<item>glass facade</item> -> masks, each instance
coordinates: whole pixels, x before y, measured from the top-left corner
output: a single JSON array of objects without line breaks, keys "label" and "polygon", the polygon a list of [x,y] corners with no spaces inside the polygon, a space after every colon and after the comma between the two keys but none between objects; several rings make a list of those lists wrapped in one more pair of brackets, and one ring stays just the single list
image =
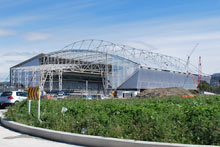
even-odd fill
[{"label": "glass facade", "polygon": [[126,80],[138,69],[138,65],[134,63],[129,61],[130,60],[125,60],[117,57],[113,57],[112,68],[112,73],[109,77],[111,83],[112,89],[116,89]]}]

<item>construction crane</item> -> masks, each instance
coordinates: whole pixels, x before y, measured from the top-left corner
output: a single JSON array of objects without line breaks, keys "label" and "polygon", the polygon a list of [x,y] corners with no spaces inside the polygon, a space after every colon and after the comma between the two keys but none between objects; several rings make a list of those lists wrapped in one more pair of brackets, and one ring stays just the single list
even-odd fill
[{"label": "construction crane", "polygon": [[183,87],[185,86],[187,80],[189,75],[193,76],[192,77],[193,82],[196,87],[197,87],[197,85],[194,77],[192,73],[189,73],[189,70],[190,58],[193,53],[198,46],[199,44],[198,42],[193,48],[190,53],[187,57],[187,60],[185,68],[186,68],[187,76],[184,82]]},{"label": "construction crane", "polygon": [[188,73],[188,70],[190,62],[190,58],[193,53],[198,46],[199,44],[198,42],[193,48],[190,53],[187,57],[186,68]]},{"label": "construction crane", "polygon": [[201,56],[199,56],[199,60],[198,69],[198,84],[201,82],[202,78],[202,69]]}]

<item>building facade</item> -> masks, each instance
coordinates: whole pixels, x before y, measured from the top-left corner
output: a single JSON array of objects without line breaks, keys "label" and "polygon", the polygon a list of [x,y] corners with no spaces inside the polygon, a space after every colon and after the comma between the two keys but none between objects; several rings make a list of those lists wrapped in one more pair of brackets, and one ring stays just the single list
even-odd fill
[{"label": "building facade", "polygon": [[187,66],[186,61],[173,57],[152,52],[142,49],[138,49],[101,40],[92,40],[84,40],[75,42],[58,51],[53,52],[46,54],[40,54],[30,59],[10,68],[10,80],[11,84],[26,89],[31,86],[40,86],[42,90],[50,92],[55,91],[69,91],[73,92],[82,91],[89,91],[95,93],[102,93],[106,94],[113,90],[140,90],[152,88],[183,87],[187,89],[196,89],[198,84],[198,77],[201,76],[204,81],[210,82],[210,76],[203,74],[199,75],[195,73],[199,70],[195,66],[191,65]]}]

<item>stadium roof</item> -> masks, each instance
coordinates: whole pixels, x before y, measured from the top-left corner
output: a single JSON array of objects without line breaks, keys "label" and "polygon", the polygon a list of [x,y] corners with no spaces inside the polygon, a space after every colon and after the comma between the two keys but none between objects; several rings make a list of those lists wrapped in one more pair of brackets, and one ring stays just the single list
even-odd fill
[{"label": "stadium roof", "polygon": [[184,72],[188,72],[196,74],[198,71],[196,67],[190,64],[189,67],[186,67],[186,61],[182,60],[182,59],[170,56],[152,52],[148,50],[135,48],[124,45],[112,43],[112,42],[102,40],[88,39],[90,40],[85,40],[77,41],[64,47],[64,48],[58,51],[52,52],[47,55],[49,56],[65,58],[74,59],[96,63],[105,63],[107,58],[108,62],[115,61],[111,59],[116,58],[129,61],[134,63],[142,67],[148,68],[152,68],[166,70]]}]

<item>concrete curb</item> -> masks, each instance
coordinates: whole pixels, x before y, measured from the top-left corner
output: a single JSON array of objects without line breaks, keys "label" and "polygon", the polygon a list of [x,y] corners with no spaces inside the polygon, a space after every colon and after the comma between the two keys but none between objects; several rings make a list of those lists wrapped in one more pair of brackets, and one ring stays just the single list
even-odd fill
[{"label": "concrete curb", "polygon": [[0,118],[0,123],[4,126],[13,130],[27,134],[51,140],[68,143],[72,144],[76,144],[86,146],[107,147],[114,147],[118,146],[131,147],[210,147],[210,144],[209,146],[205,145],[192,145],[164,143],[155,142],[139,141],[125,139],[121,139],[105,137],[98,136],[84,135],[72,133],[63,132],[40,128],[26,125],[11,121],[8,120],[4,118]]}]

